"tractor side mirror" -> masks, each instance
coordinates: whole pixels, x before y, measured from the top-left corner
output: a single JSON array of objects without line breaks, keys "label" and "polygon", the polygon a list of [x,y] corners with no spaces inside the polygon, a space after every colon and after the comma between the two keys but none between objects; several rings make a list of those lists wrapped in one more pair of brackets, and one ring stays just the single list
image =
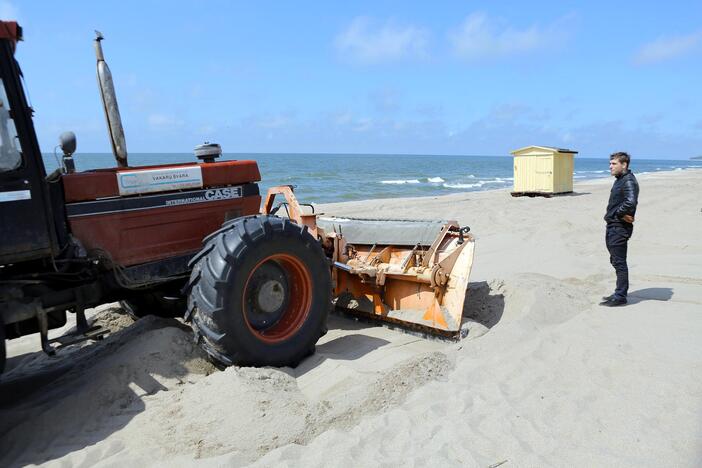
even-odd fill
[{"label": "tractor side mirror", "polygon": [[62,150],[65,157],[70,157],[75,152],[77,144],[75,134],[69,131],[63,133],[59,136],[60,146]]},{"label": "tractor side mirror", "polygon": [[75,151],[77,146],[76,137],[74,133],[70,131],[62,133],[59,137],[60,145],[63,152],[63,173],[71,173],[75,172],[75,164],[72,156]]}]

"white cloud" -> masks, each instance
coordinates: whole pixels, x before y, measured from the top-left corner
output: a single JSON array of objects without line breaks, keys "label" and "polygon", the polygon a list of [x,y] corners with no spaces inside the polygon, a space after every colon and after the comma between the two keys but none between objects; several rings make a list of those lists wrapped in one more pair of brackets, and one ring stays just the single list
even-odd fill
[{"label": "white cloud", "polygon": [[702,50],[702,29],[690,34],[677,36],[661,37],[649,43],[643,45],[634,58],[634,62],[641,65],[657,63],[679,57],[692,52]]},{"label": "white cloud", "polygon": [[493,20],[483,13],[478,12],[468,16],[459,27],[449,33],[449,40],[456,55],[467,60],[476,60],[522,54],[534,51],[558,47],[568,36],[571,25],[572,15],[567,15],[557,20],[551,25],[544,27],[533,25],[520,29],[504,26],[501,21]]},{"label": "white cloud", "polygon": [[400,25],[388,20],[383,24],[366,17],[356,17],[345,30],[338,34],[335,40],[335,47],[343,57],[365,63],[373,63],[413,58],[421,58],[427,56],[428,33],[426,29],[411,25]]}]

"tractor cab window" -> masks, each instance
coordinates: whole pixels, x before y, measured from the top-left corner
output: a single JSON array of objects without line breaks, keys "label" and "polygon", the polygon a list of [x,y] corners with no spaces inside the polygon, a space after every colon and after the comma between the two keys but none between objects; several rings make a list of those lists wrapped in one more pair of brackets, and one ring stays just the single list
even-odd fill
[{"label": "tractor cab window", "polygon": [[18,168],[21,164],[22,159],[16,129],[10,113],[9,102],[5,90],[4,82],[0,78],[0,172],[10,171]]}]

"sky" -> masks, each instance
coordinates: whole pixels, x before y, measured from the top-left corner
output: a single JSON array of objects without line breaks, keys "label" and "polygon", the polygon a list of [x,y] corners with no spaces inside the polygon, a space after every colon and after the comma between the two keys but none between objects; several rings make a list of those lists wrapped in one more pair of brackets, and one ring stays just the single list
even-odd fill
[{"label": "sky", "polygon": [[77,135],[79,152],[110,152],[110,148],[95,76],[94,29],[104,33],[104,53],[113,75],[129,152],[188,152],[204,141],[220,143],[224,152],[439,154],[476,155],[506,155],[513,149],[533,144],[572,148],[585,157],[604,157],[615,151],[629,151],[633,157],[681,159],[702,155],[702,1],[574,1],[312,2],[161,1],[157,0],[90,1],[0,0],[0,18],[19,20],[25,35],[16,52],[35,114],[35,124],[42,151],[52,152],[61,132],[72,129]]}]

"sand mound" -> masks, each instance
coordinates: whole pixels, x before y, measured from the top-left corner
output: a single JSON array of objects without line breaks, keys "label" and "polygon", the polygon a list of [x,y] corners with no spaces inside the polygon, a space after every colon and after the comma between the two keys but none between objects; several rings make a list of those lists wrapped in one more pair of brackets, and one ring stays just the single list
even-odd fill
[{"label": "sand mound", "polygon": [[490,282],[491,291],[504,297],[504,309],[502,321],[513,322],[518,321],[522,324],[531,326],[535,328],[542,328],[564,323],[591,306],[592,302],[588,289],[584,288],[582,282],[571,280],[564,280],[541,274],[530,273],[517,275],[503,280],[494,280]]},{"label": "sand mound", "polygon": [[212,375],[192,385],[162,395],[148,417],[136,417],[124,433],[125,439],[129,440],[130,452],[146,459],[153,459],[155,445],[167,457],[180,454],[187,459],[222,455],[227,464],[235,465],[252,462],[271,450],[289,444],[304,445],[317,435],[331,428],[351,428],[365,415],[375,413],[400,404],[411,390],[445,374],[452,367],[444,354],[436,353],[409,360],[375,381],[358,382],[358,387],[321,401],[311,401],[300,391],[295,378],[284,371],[276,369],[230,368]]},{"label": "sand mound", "polygon": [[[118,303],[111,303],[98,307],[94,309],[96,313],[92,318],[91,323],[94,325],[98,325],[108,329],[112,334],[131,326],[135,321],[132,317],[127,314],[119,305]],[[141,325],[142,328],[145,325]]]},{"label": "sand mound", "polygon": [[566,322],[583,310],[588,308],[592,303],[590,292],[585,282],[576,280],[562,280],[545,275],[530,273],[517,275],[503,279],[494,279],[490,281],[471,283],[463,310],[464,322],[462,328],[468,331],[463,341],[479,338],[502,321],[511,322],[520,322],[534,328],[541,328]]},{"label": "sand mound", "polygon": [[486,333],[501,320],[504,310],[505,305],[504,300],[504,283],[501,281],[493,281],[489,282],[478,282],[469,284],[468,296],[464,304],[462,330],[463,340],[470,340],[481,337]]}]

